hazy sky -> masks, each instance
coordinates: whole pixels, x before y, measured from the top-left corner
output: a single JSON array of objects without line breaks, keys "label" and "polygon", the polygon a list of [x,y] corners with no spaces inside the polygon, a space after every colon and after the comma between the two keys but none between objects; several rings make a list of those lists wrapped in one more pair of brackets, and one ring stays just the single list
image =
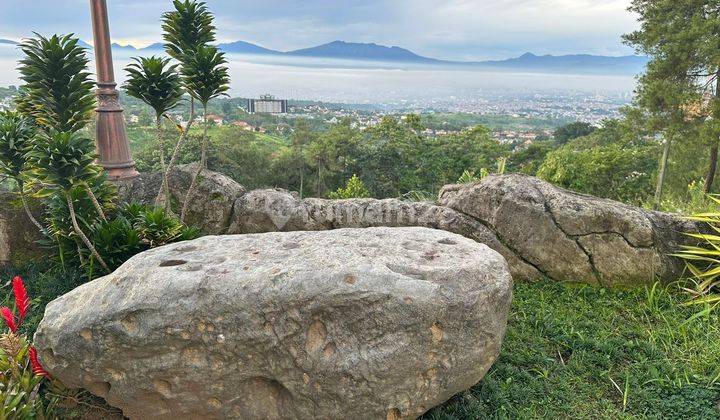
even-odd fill
[{"label": "hazy sky", "polygon": [[[631,0],[264,0],[208,0],[208,5],[217,15],[218,34],[221,41],[244,40],[274,49],[287,50],[306,47],[336,40],[376,43],[406,47],[422,55],[446,59],[471,59],[504,58],[528,52],[557,54],[584,53],[616,55],[630,53],[630,49],[622,45],[619,36],[637,27],[635,17],[626,10]],[[91,39],[88,0],[0,0],[0,38],[18,39],[30,35],[33,30],[43,34],[75,32],[87,41]],[[110,14],[112,36],[115,41],[140,46],[161,40],[159,21],[160,14],[171,7],[171,0],[107,0]]]}]

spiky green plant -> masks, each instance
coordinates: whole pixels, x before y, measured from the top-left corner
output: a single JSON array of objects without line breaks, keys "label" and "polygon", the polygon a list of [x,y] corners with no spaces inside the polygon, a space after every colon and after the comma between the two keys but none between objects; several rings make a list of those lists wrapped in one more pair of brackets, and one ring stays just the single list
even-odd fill
[{"label": "spiky green plant", "polygon": [[186,57],[197,51],[198,47],[207,45],[215,41],[215,28],[213,24],[214,16],[208,9],[205,2],[173,0],[174,10],[163,14],[162,21],[163,37],[166,43],[165,48],[169,55],[182,63],[186,62]]},{"label": "spiky green plant", "polygon": [[110,272],[109,268],[79,225],[74,205],[72,192],[77,187],[82,187],[90,198],[101,219],[106,220],[103,210],[89,185],[101,174],[101,169],[94,164],[95,156],[95,146],[93,140],[79,133],[51,131],[47,134],[39,136],[36,145],[27,155],[33,167],[32,173],[42,186],[41,195],[49,195],[56,193],[65,198],[68,208],[74,232],[91,252],[93,256],[106,271]]},{"label": "spiky green plant", "polygon": [[177,70],[178,65],[170,65],[170,60],[153,56],[148,58],[134,58],[134,62],[125,68],[128,75],[127,80],[123,86],[127,93],[131,96],[141,100],[153,108],[156,118],[156,137],[159,147],[161,168],[164,176],[161,188],[156,197],[156,205],[159,205],[164,192],[166,210],[170,210],[171,200],[166,170],[164,138],[162,134],[162,119],[164,114],[178,105],[183,95],[183,90],[180,76]]},{"label": "spiky green plant", "polygon": [[229,89],[230,78],[228,70],[225,65],[227,62],[223,53],[213,46],[200,46],[195,53],[187,57],[182,67],[182,74],[189,93],[202,105],[204,126],[201,148],[201,156],[197,171],[194,175],[184,201],[180,219],[184,221],[190,200],[194,195],[198,178],[207,165],[208,125],[208,104],[210,100],[226,94]]},{"label": "spiky green plant", "polygon": [[[716,305],[720,304],[720,211],[695,214],[687,219],[707,224],[714,233],[706,233],[688,234],[688,236],[698,240],[698,245],[684,245],[674,256],[684,259],[695,283],[695,288],[685,289],[692,294],[691,304],[709,304]],[[720,206],[720,199],[715,196],[708,197]]]},{"label": "spiky green plant", "polygon": [[[215,40],[215,28],[213,24],[214,16],[207,8],[206,3],[188,0],[173,0],[174,10],[163,14],[162,21],[163,37],[166,43],[165,48],[169,55],[180,62],[184,68],[191,58],[201,47],[207,46]],[[195,118],[195,95],[191,95],[189,117],[187,126],[181,131],[181,135],[176,145],[165,172],[165,178],[168,177],[179,157],[180,152],[186,141]]]},{"label": "spiky green plant", "polygon": [[22,116],[18,112],[4,111],[0,111],[0,174],[14,180],[25,211],[30,220],[41,232],[45,231],[43,227],[36,219],[29,208],[25,192],[25,173],[28,168],[27,153],[31,148],[33,144],[33,140],[36,134],[36,128],[31,120]]},{"label": "spiky green plant", "polygon": [[79,40],[72,35],[54,35],[48,38],[36,34],[36,38],[28,39],[21,43],[20,47],[25,56],[20,62],[19,71],[24,83],[18,101],[18,108],[20,112],[33,118],[38,125],[46,132],[53,130],[64,132],[73,132],[84,128],[92,118],[95,101],[93,91],[94,85],[87,70],[88,60],[84,49],[79,44]]}]

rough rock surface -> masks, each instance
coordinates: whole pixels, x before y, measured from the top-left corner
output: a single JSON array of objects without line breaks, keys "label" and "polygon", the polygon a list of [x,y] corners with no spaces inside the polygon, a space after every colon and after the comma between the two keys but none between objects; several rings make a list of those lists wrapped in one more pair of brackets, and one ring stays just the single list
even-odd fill
[{"label": "rough rock surface", "polygon": [[521,175],[491,176],[480,183],[447,186],[440,191],[439,204],[453,209],[478,221],[492,230],[500,241],[509,248],[520,258],[548,277],[556,280],[575,281],[608,286],[651,284],[657,279],[672,280],[682,271],[682,262],[668,255],[689,239],[681,232],[697,231],[697,226],[672,215],[645,210],[613,201],[567,191],[535,178]]},{"label": "rough rock surface", "polygon": [[333,200],[315,199],[300,200],[296,194],[281,189],[254,190],[240,197],[236,202],[232,220],[227,233],[238,234],[283,231],[314,231],[347,228],[390,227],[408,227],[417,226],[443,230],[458,234],[487,245],[504,256],[508,262],[514,278],[525,279],[540,279],[543,275],[531,265],[526,263],[498,240],[494,232],[472,218],[446,207],[439,206],[424,202],[407,202],[395,199],[378,200],[372,199]]},{"label": "rough rock surface", "polygon": [[[31,222],[14,194],[7,192],[0,192],[0,266],[5,264],[36,257],[43,253],[37,241],[42,238],[36,227]],[[39,218],[41,213],[38,210],[35,215]]]},{"label": "rough rock surface", "polygon": [[[219,173],[205,170],[199,180],[195,197],[191,200],[187,215],[187,222],[198,227],[206,234],[224,234],[228,226],[236,199],[245,193],[245,189],[235,181]],[[154,204],[162,181],[162,174],[158,173],[142,174],[138,177],[119,185],[119,193],[123,201],[150,204]],[[197,169],[197,163],[175,167],[169,177],[169,186],[173,210],[179,214],[193,176]]]},{"label": "rough rock surface", "polygon": [[131,418],[238,418],[249,419],[366,418],[411,419],[480,381],[497,357],[505,330],[511,295],[511,278],[504,258],[486,246],[453,233],[421,228],[340,229],[332,232],[302,232],[213,237],[158,248],[136,256],[111,275],[84,285],[49,304],[35,339],[44,366],[67,385],[83,387],[105,398]]}]

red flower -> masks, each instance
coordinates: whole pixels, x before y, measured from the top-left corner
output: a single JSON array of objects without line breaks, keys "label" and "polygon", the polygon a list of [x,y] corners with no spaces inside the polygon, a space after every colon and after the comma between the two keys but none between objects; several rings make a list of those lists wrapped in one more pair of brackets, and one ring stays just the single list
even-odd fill
[{"label": "red flower", "polygon": [[31,364],[32,370],[35,375],[42,376],[49,378],[50,374],[46,371],[40,363],[38,359],[37,351],[35,347],[29,347],[29,357]]},{"label": "red flower", "polygon": [[18,328],[22,323],[28,310],[30,304],[26,289],[24,285],[21,277],[17,276],[12,279],[13,290],[15,298],[15,301],[19,314]]},{"label": "red flower", "polygon": [[2,307],[1,309],[0,307],[0,312],[4,320],[11,332],[16,333],[18,328],[18,327],[15,322],[15,318],[13,312],[7,307]]}]

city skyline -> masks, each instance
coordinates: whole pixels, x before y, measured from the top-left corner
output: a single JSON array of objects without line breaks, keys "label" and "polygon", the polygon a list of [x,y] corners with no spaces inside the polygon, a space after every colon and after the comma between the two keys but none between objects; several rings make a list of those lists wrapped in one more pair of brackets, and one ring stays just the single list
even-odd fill
[{"label": "city skyline", "polygon": [[[218,41],[223,42],[241,40],[256,43],[276,50],[290,50],[337,40],[397,45],[423,55],[452,60],[475,60],[507,58],[529,51],[539,54],[578,54],[622,55],[634,52],[622,44],[621,35],[637,28],[636,18],[627,9],[630,1],[620,0],[597,2],[585,0],[498,0],[491,2],[480,2],[473,0],[347,0],[341,6],[327,0],[310,0],[300,3],[287,0],[264,2],[217,0],[207,4],[217,17]],[[86,40],[91,40],[89,8],[86,0],[38,0],[31,8],[18,0],[5,0],[0,7],[0,38],[18,39],[32,35],[31,31],[42,33],[74,33]],[[162,40],[158,22],[161,14],[172,6],[168,0],[125,0],[108,4],[114,42],[141,47]]]}]

